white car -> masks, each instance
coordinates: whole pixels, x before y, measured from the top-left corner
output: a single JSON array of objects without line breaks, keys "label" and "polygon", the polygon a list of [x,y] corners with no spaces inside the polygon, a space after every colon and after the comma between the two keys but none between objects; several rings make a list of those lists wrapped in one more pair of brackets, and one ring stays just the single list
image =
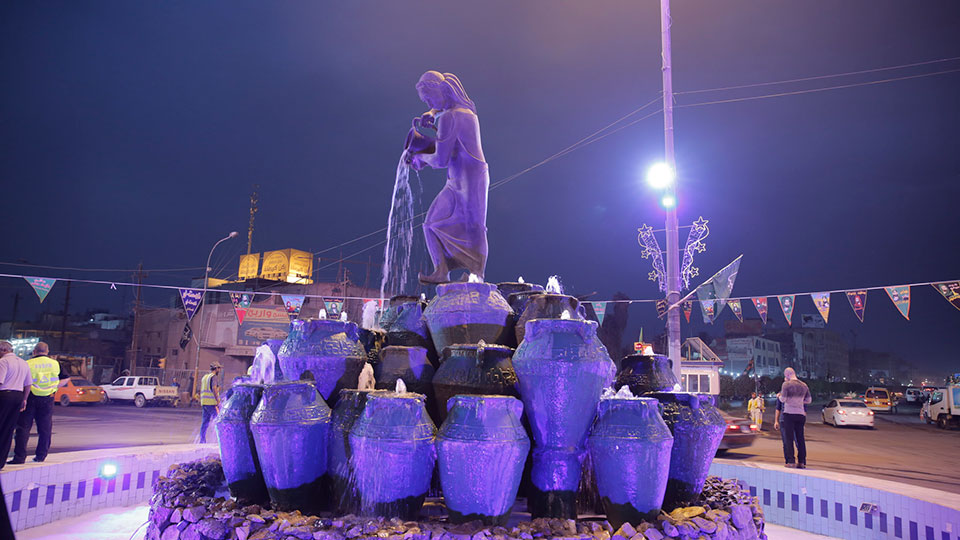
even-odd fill
[{"label": "white car", "polygon": [[833,425],[834,427],[847,426],[864,426],[874,430],[874,411],[870,410],[863,401],[851,399],[833,399],[822,410],[822,415],[823,423]]},{"label": "white car", "polygon": [[141,408],[150,403],[158,403],[170,406],[176,407],[179,401],[176,387],[170,386],[161,386],[157,377],[129,376],[123,376],[110,383],[100,387],[104,393],[104,403],[111,401],[133,401],[136,407]]}]

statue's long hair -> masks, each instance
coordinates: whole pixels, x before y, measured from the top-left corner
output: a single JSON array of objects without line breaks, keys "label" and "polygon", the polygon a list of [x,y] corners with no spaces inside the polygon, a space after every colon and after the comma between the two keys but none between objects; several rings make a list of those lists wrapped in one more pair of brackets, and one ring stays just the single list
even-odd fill
[{"label": "statue's long hair", "polygon": [[475,114],[477,113],[476,106],[473,100],[470,99],[457,76],[451,73],[442,73],[435,71],[428,71],[420,77],[418,85],[432,85],[443,86],[448,95],[454,103],[454,106],[458,106],[469,109]]}]

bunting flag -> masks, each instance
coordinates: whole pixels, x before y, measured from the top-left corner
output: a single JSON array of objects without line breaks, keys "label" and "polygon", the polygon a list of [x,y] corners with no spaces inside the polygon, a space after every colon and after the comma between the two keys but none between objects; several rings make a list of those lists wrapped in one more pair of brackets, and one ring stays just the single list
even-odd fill
[{"label": "bunting flag", "polygon": [[715,311],[717,300],[708,299],[706,300],[701,300],[702,315],[705,323],[713,324],[713,322],[715,315]]},{"label": "bunting flag", "polygon": [[822,317],[825,323],[827,324],[830,307],[830,292],[822,292],[820,293],[811,293],[811,296],[818,311]]},{"label": "bunting flag", "polygon": [[767,321],[768,307],[768,299],[765,297],[758,298],[752,298],[752,301],[761,318],[764,325]]},{"label": "bunting flag", "polygon": [[187,321],[182,332],[181,338],[179,344],[181,350],[185,350],[193,336],[192,329],[190,326],[189,321]]},{"label": "bunting flag", "polygon": [[684,302],[682,307],[684,316],[685,316],[687,323],[689,323],[693,308],[693,302],[691,301]]},{"label": "bunting flag", "polygon": [[931,285],[938,290],[951,305],[960,310],[960,281],[952,281],[950,282],[942,282]]},{"label": "bunting flag", "polygon": [[193,317],[200,305],[204,292],[202,289],[196,289],[182,288],[179,289],[182,301],[188,320],[192,320]]},{"label": "bunting flag", "polygon": [[238,324],[242,324],[247,310],[252,303],[252,298],[250,294],[234,293],[230,293],[229,295],[233,304],[238,321]]},{"label": "bunting flag", "polygon": [[846,295],[851,306],[861,323],[864,321],[864,314],[867,295],[867,290],[859,290],[855,291],[847,291]]},{"label": "bunting flag", "polygon": [[713,319],[719,315],[726,303],[726,299],[731,295],[734,284],[742,257],[741,255],[702,284],[696,289],[698,298],[703,305],[708,300],[712,300],[711,305],[713,308],[709,322],[712,324]]},{"label": "bunting flag", "polygon": [[602,302],[592,302],[597,318],[599,324],[602,325],[604,320],[607,303],[606,301]]},{"label": "bunting flag", "polygon": [[42,303],[56,282],[55,278],[25,277],[24,278],[33,289],[38,296],[41,304]]},{"label": "bunting flag", "polygon": [[658,318],[663,318],[667,313],[668,309],[668,305],[667,300],[663,299],[656,302],[656,307]]},{"label": "bunting flag", "polygon": [[329,318],[335,318],[339,317],[341,312],[342,312],[344,301],[340,299],[324,298],[323,300],[328,319]]},{"label": "bunting flag", "polygon": [[739,299],[735,300],[729,300],[728,303],[732,312],[741,323],[743,322],[743,318],[741,301]]},{"label": "bunting flag", "polygon": [[792,314],[794,309],[794,305],[795,295],[785,295],[777,297],[781,307],[783,313],[787,321],[788,325],[792,325]]},{"label": "bunting flag", "polygon": [[910,301],[910,286],[892,286],[890,287],[884,287],[886,292],[901,314],[909,321]]},{"label": "bunting flag", "polygon": [[297,319],[302,308],[305,296],[301,295],[281,295],[287,313],[291,320],[295,320]]}]

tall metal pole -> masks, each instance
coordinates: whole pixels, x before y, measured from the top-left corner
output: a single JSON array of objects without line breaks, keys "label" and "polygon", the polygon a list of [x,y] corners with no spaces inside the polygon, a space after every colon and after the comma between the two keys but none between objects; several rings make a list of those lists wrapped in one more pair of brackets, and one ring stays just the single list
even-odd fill
[{"label": "tall metal pole", "polygon": [[199,386],[199,372],[201,341],[201,334],[203,327],[203,316],[200,312],[203,306],[208,287],[208,279],[212,254],[217,246],[221,243],[227,240],[238,236],[238,232],[234,231],[214,244],[209,253],[205,268],[205,272],[203,284],[203,291],[195,315],[201,315],[200,324],[193,333],[196,340],[196,350],[195,369],[192,392],[195,397],[199,394],[197,390]]},{"label": "tall metal pole", "polygon": [[[674,146],[672,72],[670,28],[672,24],[669,0],[660,0],[661,12],[662,76],[665,147],[665,161],[672,171],[676,171]],[[667,298],[668,306],[674,306],[680,299],[679,251],[676,186],[675,180],[667,190],[667,195],[673,196],[674,204],[666,210],[666,244]],[[681,379],[680,305],[667,311],[668,356],[671,360],[677,380]]]}]

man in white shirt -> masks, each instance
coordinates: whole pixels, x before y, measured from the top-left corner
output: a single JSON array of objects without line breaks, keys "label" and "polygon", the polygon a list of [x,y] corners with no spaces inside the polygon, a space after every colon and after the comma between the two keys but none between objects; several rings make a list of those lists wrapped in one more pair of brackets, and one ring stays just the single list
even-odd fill
[{"label": "man in white shirt", "polygon": [[26,361],[14,354],[12,344],[6,341],[0,341],[0,453],[0,469],[3,468],[9,454],[14,430],[25,403],[25,397],[30,390],[33,383],[29,367]]}]

